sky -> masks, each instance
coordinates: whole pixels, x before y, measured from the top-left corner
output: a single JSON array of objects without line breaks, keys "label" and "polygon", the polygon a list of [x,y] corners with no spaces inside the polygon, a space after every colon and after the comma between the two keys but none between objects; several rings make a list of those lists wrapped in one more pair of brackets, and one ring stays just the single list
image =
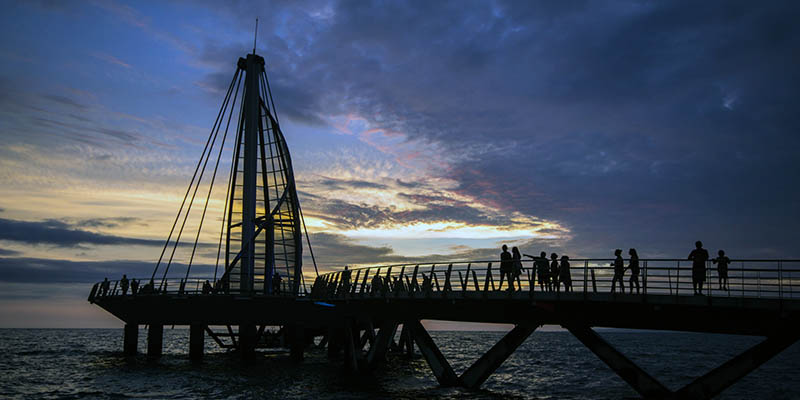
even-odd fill
[{"label": "sky", "polygon": [[[399,262],[495,259],[502,243],[519,246],[524,253],[544,251],[579,257],[609,257],[615,248],[636,247],[641,258],[684,258],[699,239],[711,250],[724,249],[731,258],[799,258],[800,205],[798,146],[800,142],[800,6],[794,2],[684,1],[545,2],[531,1],[207,1],[5,1],[0,23],[0,327],[119,327],[121,322],[86,301],[91,284],[106,277],[150,277],[240,57],[252,51],[255,17],[259,17],[257,51],[264,59],[278,114],[291,152],[301,202],[319,268],[326,272],[346,265],[376,265]],[[212,231],[203,234],[197,264],[208,272],[217,253]],[[211,215],[221,214],[224,199],[218,195],[208,203]],[[186,263],[187,246],[180,246],[176,264]]]}]

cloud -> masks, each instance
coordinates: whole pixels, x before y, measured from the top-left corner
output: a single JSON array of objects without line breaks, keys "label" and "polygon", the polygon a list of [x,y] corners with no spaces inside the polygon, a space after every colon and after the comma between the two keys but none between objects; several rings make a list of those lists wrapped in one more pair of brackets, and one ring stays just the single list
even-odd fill
[{"label": "cloud", "polygon": [[[130,278],[143,279],[150,279],[155,264],[147,262],[124,260],[94,261],[74,261],[54,259],[0,257],[0,282],[21,283],[92,283],[102,281],[105,277],[112,280],[121,278],[124,273]],[[203,265],[193,265],[193,276],[204,277],[209,276],[209,271],[213,271],[213,266]],[[168,277],[178,276],[182,279],[186,264],[173,264],[176,274]],[[91,286],[87,286],[86,290],[87,296]],[[161,278],[161,271],[156,277]]]},{"label": "cloud", "polygon": [[13,256],[21,254],[18,251],[7,249],[0,248],[0,256]]},{"label": "cloud", "polygon": [[132,238],[96,233],[78,229],[67,223],[56,220],[48,220],[36,222],[28,221],[22,221],[0,218],[0,239],[37,245],[42,244],[64,247],[74,247],[80,245],[137,245],[156,246],[163,245],[164,241],[158,240]]}]

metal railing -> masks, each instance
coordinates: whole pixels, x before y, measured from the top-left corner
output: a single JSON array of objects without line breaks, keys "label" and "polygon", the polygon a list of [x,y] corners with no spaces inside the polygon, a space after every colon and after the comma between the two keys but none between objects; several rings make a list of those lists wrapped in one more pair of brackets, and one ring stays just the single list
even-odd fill
[{"label": "metal railing", "polygon": [[[311,296],[319,298],[339,297],[433,295],[437,293],[458,292],[485,292],[509,290],[507,275],[500,273],[500,260],[458,262],[405,264],[365,267],[323,274],[317,278],[311,291]],[[700,295],[720,297],[742,297],[791,299],[800,296],[797,285],[800,281],[800,260],[739,259],[731,261],[727,273],[727,282],[720,283],[720,274],[716,264],[708,261],[704,270],[697,270],[705,278]],[[549,259],[547,273],[541,277],[532,260],[524,260],[522,269],[519,274],[514,276],[514,290],[532,293],[553,292],[565,293],[568,289],[562,279],[569,275],[571,283],[568,291],[584,293],[611,293],[614,274],[613,259],[570,259],[569,274],[560,275],[557,281],[552,278]],[[639,288],[631,281],[632,272],[627,269],[621,279],[626,294],[652,294],[682,296],[699,295],[695,291],[693,262],[685,259],[640,259]],[[617,283],[616,293],[622,293]],[[626,269],[630,260],[625,259]]]},{"label": "metal railing", "polygon": [[[92,288],[88,300],[92,302],[102,297],[121,296],[136,296],[134,297],[163,295],[184,296],[207,295],[243,295],[237,288],[226,285],[227,281],[219,280],[215,282],[202,278],[176,279],[165,279],[160,287],[161,280],[153,282],[148,279],[129,279],[127,289],[123,290],[122,280],[111,280],[95,283]],[[290,282],[281,281],[279,290],[272,293],[271,296],[292,296]],[[257,287],[247,295],[266,295],[262,287]],[[134,280],[138,284],[133,284]]]},{"label": "metal railing", "polygon": [[[508,278],[500,272],[500,260],[432,263],[398,264],[356,268],[318,275],[312,287],[310,295],[315,298],[331,298],[377,296],[416,296],[445,295],[452,292],[494,292],[509,289]],[[800,298],[800,260],[739,259],[732,260],[728,268],[727,286],[720,288],[718,267],[709,261],[705,267],[702,295],[718,297],[769,298],[787,299]],[[630,270],[626,270],[622,278],[625,294],[694,296],[692,261],[682,259],[640,259],[639,290],[632,286]],[[163,287],[147,285],[147,279],[137,280],[140,284],[134,293],[131,278],[124,294],[119,280],[94,284],[89,297],[90,302],[106,296],[203,295],[241,295],[258,296],[265,295],[262,287],[245,294],[225,286],[224,281],[211,282],[205,287],[206,279],[167,279]],[[570,292],[583,293],[611,293],[614,274],[613,259],[570,259],[569,275],[571,282]],[[557,284],[551,279],[549,259],[547,273],[542,280],[532,260],[523,260],[520,273],[514,276],[514,291],[530,292],[533,297],[538,293],[556,292],[561,293],[568,291],[560,275]],[[274,295],[302,297],[309,294],[304,292],[292,294],[287,282],[281,282],[281,291]],[[625,259],[626,269],[630,260]]]}]

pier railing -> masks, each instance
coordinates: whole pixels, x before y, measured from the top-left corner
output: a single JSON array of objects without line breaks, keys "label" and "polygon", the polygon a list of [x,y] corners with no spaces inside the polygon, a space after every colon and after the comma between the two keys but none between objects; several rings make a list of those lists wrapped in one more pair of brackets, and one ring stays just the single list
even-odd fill
[{"label": "pier railing", "polygon": [[[321,274],[316,279],[310,293],[313,298],[383,296],[424,296],[454,292],[493,292],[509,289],[508,277],[501,274],[500,260],[401,264],[364,267]],[[771,259],[732,259],[728,269],[728,282],[720,287],[718,266],[709,261],[705,267],[702,295],[720,297],[800,299],[800,259],[779,260]],[[681,259],[640,259],[639,290],[631,283],[632,270],[626,269],[622,281],[626,294],[689,296],[694,295],[692,261]],[[148,285],[149,280],[139,280],[138,290],[134,293],[130,279],[127,291],[123,292],[120,280],[108,281],[106,289],[103,282],[97,282],[91,290],[89,301],[106,296],[147,296],[162,295],[183,296],[206,295],[244,295],[235,288],[226,287],[223,281],[211,282],[206,286],[206,279],[168,279],[162,287]],[[571,293],[611,293],[614,274],[613,259],[570,259]],[[567,287],[559,275],[558,285],[550,278],[550,285],[540,277],[532,260],[522,260],[523,268],[514,278],[514,290],[533,294],[549,292],[567,293]],[[292,294],[286,282],[282,282],[280,291],[271,295],[304,297],[306,292]],[[262,296],[264,291],[257,288],[246,295]],[[622,293],[617,283],[616,293]],[[550,261],[548,261],[548,276],[550,272]],[[627,269],[630,260],[625,259]]]},{"label": "pier railing", "polygon": [[[315,297],[338,297],[431,295],[436,293],[455,292],[484,292],[509,290],[508,277],[501,274],[500,260],[459,262],[403,264],[356,268],[323,274],[318,277],[310,293]],[[727,274],[727,282],[720,286],[718,266],[709,261],[703,273],[704,283],[701,294],[708,296],[793,299],[800,298],[800,260],[748,259],[731,260]],[[696,295],[693,283],[693,262],[685,259],[640,259],[639,290],[631,283],[632,270],[625,270],[622,281],[626,294],[652,294],[682,296]],[[613,259],[570,259],[571,292],[592,293],[611,293],[614,274]],[[567,288],[560,275],[557,285],[550,275],[549,286],[547,280],[551,270],[549,259],[546,278],[541,279],[532,260],[523,260],[523,269],[514,278],[514,290],[535,293],[548,292],[566,292]],[[616,293],[622,293],[617,283]],[[629,260],[625,258],[626,269],[629,264]]]},{"label": "pier railing", "polygon": [[[153,283],[146,279],[134,279],[128,279],[128,286],[125,291],[121,280],[112,280],[95,283],[90,292],[89,301],[93,301],[97,298],[111,296],[149,296],[162,295],[183,296],[206,295],[243,295],[237,288],[228,286],[225,281],[219,280],[215,282],[204,278],[174,279],[165,279],[160,287],[161,279]],[[280,290],[274,292],[270,296],[279,296],[292,297],[290,282],[282,281],[280,285]],[[265,295],[263,287],[257,287],[247,295]],[[134,280],[138,282],[138,286],[132,284]]]}]

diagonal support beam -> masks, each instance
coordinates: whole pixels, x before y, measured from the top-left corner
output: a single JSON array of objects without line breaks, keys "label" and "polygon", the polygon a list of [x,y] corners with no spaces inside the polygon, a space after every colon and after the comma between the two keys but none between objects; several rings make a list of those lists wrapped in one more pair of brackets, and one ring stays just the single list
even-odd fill
[{"label": "diagonal support beam", "polygon": [[418,320],[413,320],[404,322],[404,328],[407,327],[411,335],[416,342],[421,352],[426,359],[439,384],[443,386],[455,386],[459,385],[459,380],[449,363],[438,348],[428,333]]},{"label": "diagonal support beam", "polygon": [[570,332],[634,389],[645,398],[660,398],[669,397],[671,391],[657,380],[648,374],[607,342],[588,326],[582,325],[564,325]]},{"label": "diagonal support beam", "polygon": [[769,336],[765,340],[695,380],[676,392],[676,398],[687,399],[709,399],[715,396],[764,363],[800,339],[800,334],[796,331],[782,332]]},{"label": "diagonal support beam", "polygon": [[378,363],[385,361],[387,351],[396,333],[398,325],[397,321],[384,321],[381,325],[378,333],[373,343],[370,347],[367,357],[367,363],[369,366],[373,366]]},{"label": "diagonal support beam", "polygon": [[516,326],[510,331],[497,343],[479,359],[470,366],[460,377],[461,383],[464,387],[471,388],[477,388],[486,381],[519,346],[533,333],[537,326],[534,324],[521,324]]}]

